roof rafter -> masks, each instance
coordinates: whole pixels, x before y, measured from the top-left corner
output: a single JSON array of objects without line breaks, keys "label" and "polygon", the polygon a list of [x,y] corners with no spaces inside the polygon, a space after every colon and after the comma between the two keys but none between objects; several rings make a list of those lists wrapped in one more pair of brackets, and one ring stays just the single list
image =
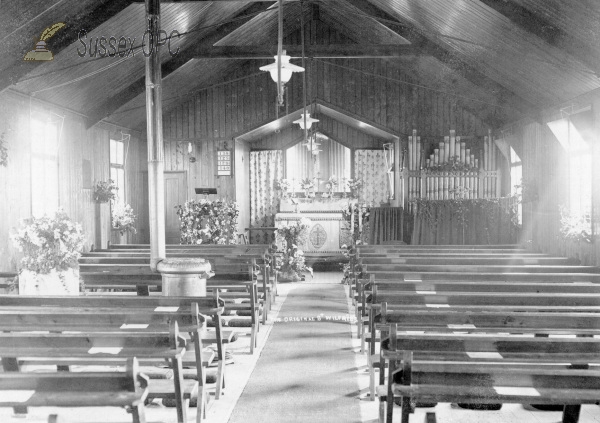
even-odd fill
[{"label": "roof rafter", "polygon": [[593,49],[591,45],[581,42],[576,38],[552,24],[541,16],[510,0],[478,0],[510,20],[514,24],[538,37],[547,43],[562,50],[586,66],[595,73],[600,76],[600,55]]},{"label": "roof rafter", "polygon": [[[83,13],[65,21],[67,29],[76,28],[84,28],[89,32],[111,17],[116,15],[135,1],[131,0],[105,0],[100,2],[97,6],[88,13]],[[19,60],[3,71],[0,75],[0,93],[12,85],[18,83],[20,79],[44,62],[40,61],[27,61]],[[56,33],[52,40],[52,51],[55,55],[77,40],[78,35],[78,31],[74,30],[61,30]],[[35,20],[27,25],[35,25]],[[35,33],[31,29],[28,33]],[[27,43],[32,43],[28,38]]]},{"label": "roof rafter", "polygon": [[478,69],[462,60],[454,53],[431,40],[418,32],[411,23],[399,21],[396,17],[390,15],[368,1],[352,0],[346,0],[364,13],[381,20],[399,22],[397,27],[386,22],[386,26],[410,42],[414,47],[419,49],[424,53],[432,56],[472,83],[481,87],[490,92],[495,93],[501,106],[513,108],[521,113],[538,120],[540,115],[540,108],[517,94],[511,88],[492,79]]},{"label": "roof rafter", "polygon": [[[305,46],[305,56],[309,58],[341,58],[345,59],[356,58],[391,58],[410,55],[415,55],[419,52],[411,45],[392,45],[370,44],[330,44],[328,45],[309,45]],[[261,45],[245,45],[243,46],[216,46],[199,52],[195,57],[205,59],[209,58],[230,59],[269,59],[273,58],[273,52],[276,51],[277,46]],[[300,58],[302,53],[302,47],[296,44],[292,45],[283,45],[286,54],[294,58]]]},{"label": "roof rafter", "polygon": [[[264,10],[274,3],[271,1],[250,3],[239,13],[232,17],[236,22],[231,22],[215,27],[213,31],[199,42],[188,48],[163,63],[161,68],[162,74],[162,78],[165,78],[201,53],[203,51],[212,48],[214,44],[224,37],[240,27],[253,17],[256,13]],[[88,128],[92,126],[110,115],[122,106],[132,100],[145,91],[145,77],[141,77],[126,87],[118,94],[108,99],[98,106],[86,112],[88,117],[87,124]]]}]

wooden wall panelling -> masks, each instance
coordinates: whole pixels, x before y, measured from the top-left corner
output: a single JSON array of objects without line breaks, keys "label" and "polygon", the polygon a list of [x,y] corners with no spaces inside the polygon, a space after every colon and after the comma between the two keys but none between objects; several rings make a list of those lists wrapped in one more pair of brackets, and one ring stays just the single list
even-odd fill
[{"label": "wooden wall panelling", "polygon": [[[138,179],[132,174],[139,174],[138,169],[143,165],[135,151],[139,149],[139,134],[124,128],[102,123],[86,130],[83,116],[24,97],[17,93],[6,91],[0,95],[0,132],[10,125],[12,130],[7,133],[9,152],[9,166],[0,168],[0,216],[0,270],[16,270],[20,257],[9,238],[10,228],[18,228],[20,219],[29,217],[31,213],[31,206],[30,125],[30,109],[48,114],[57,120],[59,115],[64,117],[58,152],[59,159],[59,197],[60,205],[72,220],[81,223],[86,239],[84,248],[89,249],[95,241],[96,226],[95,217],[95,205],[93,201],[93,189],[84,188],[82,173],[82,163],[84,159],[90,161],[93,182],[109,179],[109,159],[108,152],[110,136],[121,131],[132,134],[128,162],[132,166],[127,168],[127,185],[126,190],[131,195],[126,199],[137,212],[140,207],[135,196]],[[107,240],[110,234],[110,216],[108,208],[101,222]]]}]

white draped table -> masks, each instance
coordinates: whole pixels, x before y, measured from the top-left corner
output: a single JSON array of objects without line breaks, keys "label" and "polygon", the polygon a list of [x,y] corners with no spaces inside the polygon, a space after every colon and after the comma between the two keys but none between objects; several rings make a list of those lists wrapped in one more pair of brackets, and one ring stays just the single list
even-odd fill
[{"label": "white draped table", "polygon": [[348,204],[351,200],[346,199],[306,200],[300,199],[299,204],[295,205],[287,201],[282,201],[280,208],[280,213],[275,214],[275,226],[290,225],[296,224],[301,218],[308,218],[310,222],[307,239],[305,243],[298,246],[306,254],[322,253],[323,255],[334,254],[341,254],[343,244],[349,245],[351,238],[350,236],[349,225],[344,219],[342,211]]}]

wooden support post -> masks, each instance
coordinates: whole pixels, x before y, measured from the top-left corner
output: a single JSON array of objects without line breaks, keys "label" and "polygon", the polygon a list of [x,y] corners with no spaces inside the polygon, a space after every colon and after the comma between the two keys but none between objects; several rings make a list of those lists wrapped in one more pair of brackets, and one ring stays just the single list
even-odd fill
[{"label": "wooden support post", "polygon": [[149,203],[150,247],[151,259],[150,266],[155,272],[158,262],[166,257],[165,238],[164,172],[164,152],[162,122],[162,98],[161,75],[161,64],[159,52],[160,24],[160,0],[145,0],[148,39],[150,45],[145,46],[146,80],[146,103],[147,125]]},{"label": "wooden support post", "polygon": [[394,141],[394,197],[393,206],[398,207],[404,207],[402,187],[402,183],[400,171],[401,149],[401,145],[400,138],[396,137]]}]

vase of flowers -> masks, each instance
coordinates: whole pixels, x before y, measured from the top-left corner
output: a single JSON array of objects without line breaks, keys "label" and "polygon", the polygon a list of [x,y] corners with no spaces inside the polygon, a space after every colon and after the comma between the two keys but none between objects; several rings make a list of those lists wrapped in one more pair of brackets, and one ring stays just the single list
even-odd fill
[{"label": "vase of flowers", "polygon": [[107,180],[109,181],[101,181],[97,182],[94,191],[94,200],[98,203],[107,203],[116,200],[118,188],[112,179]]},{"label": "vase of flowers", "polygon": [[323,197],[328,197],[333,198],[334,196],[334,190],[338,185],[339,183],[337,177],[333,175],[326,181],[325,182],[325,188],[327,191],[327,195],[323,194]]},{"label": "vase of flowers", "polygon": [[24,256],[21,261],[21,270],[18,277],[19,295],[79,295],[79,279],[78,262],[83,246],[84,238],[80,224],[71,221],[64,211],[59,210],[52,216],[34,217],[22,221],[21,227],[12,237],[14,243]]},{"label": "vase of flowers", "polygon": [[353,198],[358,198],[359,196],[360,189],[362,186],[362,180],[358,179],[350,179],[345,182],[350,190],[352,199]]},{"label": "vase of flowers", "polygon": [[284,225],[278,228],[275,232],[276,239],[281,254],[278,258],[277,266],[279,273],[278,280],[284,282],[300,281],[301,274],[307,271],[312,274],[312,268],[306,266],[304,252],[298,247],[306,242],[310,220],[306,218],[302,218],[296,224],[290,225]]},{"label": "vase of flowers", "polygon": [[304,178],[306,179],[302,179],[300,183],[301,189],[303,189],[305,193],[305,198],[307,198],[311,197],[310,192],[310,190],[314,188],[314,184],[312,180],[309,178]]},{"label": "vase of flowers", "polygon": [[280,179],[274,181],[274,186],[276,190],[280,191],[280,195],[283,200],[288,199],[290,196],[291,183],[286,179]]},{"label": "vase of flowers", "polygon": [[135,226],[136,215],[133,212],[133,210],[129,204],[117,203],[113,203],[112,214],[112,228],[118,231],[122,237],[130,233],[134,234],[137,232]]}]

